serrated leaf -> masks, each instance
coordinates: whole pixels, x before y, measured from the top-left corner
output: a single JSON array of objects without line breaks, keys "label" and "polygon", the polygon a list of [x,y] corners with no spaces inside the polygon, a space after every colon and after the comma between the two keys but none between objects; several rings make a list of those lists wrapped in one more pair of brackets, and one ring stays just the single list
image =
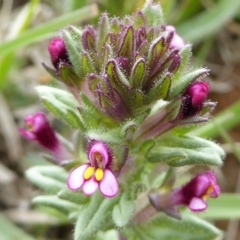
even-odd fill
[{"label": "serrated leaf", "polygon": [[182,76],[179,80],[174,82],[170,91],[168,98],[168,100],[170,100],[176,97],[180,94],[184,92],[184,91],[187,87],[190,84],[194,81],[201,76],[203,76],[207,74],[208,72],[208,70],[204,68],[200,68],[202,69],[198,69]]},{"label": "serrated leaf", "polygon": [[[37,86],[36,89],[43,103],[49,111],[50,111],[57,117],[62,120],[69,125],[74,128],[81,125],[82,124],[76,125],[76,120],[77,116],[79,118],[79,122],[81,122],[81,117],[77,109],[78,105],[78,103],[71,93],[65,91],[60,89],[54,88],[47,86]],[[69,115],[68,116],[69,112],[73,113],[74,111],[74,119],[72,114]]]},{"label": "serrated leaf", "polygon": [[66,187],[67,172],[63,169],[59,167],[55,166],[36,166],[31,168],[26,171],[26,177],[35,185],[49,193],[55,194]]},{"label": "serrated leaf", "polygon": [[181,220],[177,220],[173,218],[159,214],[159,215],[150,221],[146,224],[142,224],[136,225],[126,230],[126,234],[129,240],[136,240],[134,239],[143,240],[186,240],[213,240],[222,233],[215,227],[209,223],[193,215],[183,215]]},{"label": "serrated leaf", "polygon": [[120,198],[120,200],[118,204],[113,208],[112,216],[113,220],[116,225],[116,226],[121,228],[127,225],[129,222],[133,214],[135,207],[133,200],[130,200],[127,193],[124,193]]},{"label": "serrated leaf", "polygon": [[68,201],[60,199],[56,196],[53,196],[49,195],[51,196],[38,196],[33,199],[33,203],[35,204],[44,205],[50,207],[52,207],[66,214],[71,214],[69,213],[77,212],[80,210],[80,206],[74,203],[72,203]]}]

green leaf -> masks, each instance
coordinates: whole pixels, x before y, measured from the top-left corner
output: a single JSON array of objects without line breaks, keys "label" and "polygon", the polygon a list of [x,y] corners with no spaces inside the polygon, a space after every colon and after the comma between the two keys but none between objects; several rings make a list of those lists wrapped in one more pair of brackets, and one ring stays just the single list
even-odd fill
[{"label": "green leaf", "polygon": [[113,209],[112,216],[113,220],[117,227],[121,227],[119,228],[126,226],[129,222],[133,214],[135,207],[133,200],[129,199],[128,197],[128,193],[125,192],[121,197],[119,203]]},{"label": "green leaf", "polygon": [[148,66],[151,66],[157,63],[163,54],[167,51],[168,47],[168,44],[165,43],[167,38],[169,37],[169,32],[168,35],[163,37],[164,36],[161,36],[155,39],[151,44],[149,48],[147,60],[148,64]]},{"label": "green leaf", "polygon": [[79,105],[77,101],[73,96],[72,94],[63,90],[54,88],[47,86],[37,86],[36,89],[43,103],[49,111],[50,111],[57,117],[62,120],[73,128],[82,128],[83,126],[82,120],[80,115],[77,109],[78,105]]},{"label": "green leaf", "polygon": [[147,2],[144,6],[142,10],[146,16],[147,17],[147,21],[148,25],[156,27],[158,27],[165,23],[164,22],[163,13],[161,8],[159,4],[152,4],[151,2]]},{"label": "green leaf", "polygon": [[190,44],[186,44],[180,51],[181,63],[177,72],[172,76],[172,80],[173,82],[178,81],[185,72],[187,68],[190,58],[192,54],[191,50],[191,46]]},{"label": "green leaf", "polygon": [[111,144],[122,144],[122,140],[120,132],[120,129],[116,129],[116,128],[112,130],[108,130],[97,128],[98,129],[93,129],[89,130],[86,134],[87,135],[89,139],[94,139],[96,140],[105,142]]},{"label": "green leaf", "polygon": [[166,99],[169,93],[171,85],[172,79],[171,81],[171,76],[168,74],[162,78],[155,82],[154,86],[151,88],[148,94],[148,102],[150,102],[154,100],[165,99]]},{"label": "green leaf", "polygon": [[198,69],[182,76],[179,80],[174,82],[170,91],[168,98],[168,100],[170,100],[176,97],[180,94],[184,92],[184,91],[187,87],[190,84],[198,78],[207,74],[208,72],[208,70],[204,68],[199,68],[201,69]]},{"label": "green leaf", "polygon": [[16,226],[10,221],[1,214],[0,215],[0,239],[5,240],[15,240],[19,239],[26,240],[33,240],[35,239],[26,233],[20,228]]},{"label": "green leaf", "polygon": [[124,124],[121,129],[121,134],[124,139],[128,141],[132,139],[133,138],[135,133],[137,129],[137,124],[134,120],[130,120],[125,123]]},{"label": "green leaf", "polygon": [[64,213],[67,214],[72,214],[73,212],[77,212],[80,210],[80,206],[74,203],[72,203],[68,201],[60,199],[56,196],[51,196],[52,195],[48,196],[38,196],[33,199],[33,203],[35,204],[42,205],[55,208],[55,209],[59,210]]},{"label": "green leaf", "polygon": [[139,58],[134,64],[132,68],[131,74],[130,78],[132,87],[139,88],[141,87],[143,78],[144,78],[146,69],[146,64],[144,58]]},{"label": "green leaf", "polygon": [[201,216],[201,217],[209,219],[217,219],[215,220],[224,219],[240,219],[240,194],[226,193],[221,193],[218,198],[214,199],[208,199],[208,209]]},{"label": "green leaf", "polygon": [[139,29],[141,26],[145,26],[146,24],[146,19],[142,12],[140,11],[139,11],[135,14],[134,21],[134,27],[135,29]]},{"label": "green leaf", "polygon": [[114,205],[117,201],[119,197],[110,198],[112,199],[105,198],[99,193],[97,192],[92,196],[89,204],[84,206],[81,210],[81,214],[79,214],[75,228],[74,236],[74,240],[90,240],[94,238],[97,232],[101,230],[102,231],[106,230],[110,227],[113,228],[113,224],[111,218],[111,213]]},{"label": "green leaf", "polygon": [[160,214],[152,220],[147,223],[136,225],[126,230],[126,234],[129,240],[136,240],[134,239],[143,240],[194,240],[213,240],[222,233],[215,227],[209,223],[193,215],[183,215],[181,220],[177,220],[173,218]]},{"label": "green leaf", "polygon": [[119,234],[117,230],[110,230],[106,232],[99,232],[97,235],[95,240],[119,240]]},{"label": "green leaf", "polygon": [[97,36],[97,47],[98,53],[101,53],[103,47],[110,29],[108,15],[105,13],[103,13],[101,17],[100,21],[98,25]]},{"label": "green leaf", "polygon": [[123,86],[125,88],[129,88],[130,86],[130,84],[128,80],[121,70],[120,69],[116,61],[114,60],[109,60],[106,66],[106,72],[111,82],[112,82],[119,88],[121,88]]},{"label": "green leaf", "polygon": [[55,166],[36,166],[31,168],[26,171],[26,177],[34,184],[48,193],[56,194],[57,193],[61,190],[65,188],[66,188],[66,186],[67,172],[63,169],[59,167]]},{"label": "green leaf", "polygon": [[203,11],[202,13],[197,15],[193,18],[188,20],[177,27],[178,32],[185,40],[193,42],[197,42],[204,39],[208,36],[213,35],[219,30],[239,12],[240,8],[240,0],[220,0],[215,2],[214,6],[207,11]]},{"label": "green leaf", "polygon": [[83,194],[82,191],[77,191],[79,192],[68,190],[70,189],[63,189],[58,193],[58,197],[61,199],[69,201],[80,205],[85,204],[90,201],[90,197]]},{"label": "green leaf", "polygon": [[96,72],[92,58],[91,58],[89,53],[85,53],[81,56],[82,58],[82,75],[85,76],[91,73]]},{"label": "green leaf", "polygon": [[82,57],[81,52],[81,42],[79,39],[78,43],[79,41],[78,45],[73,38],[73,36],[71,36],[71,32],[65,31],[67,30],[62,30],[63,37],[64,39],[70,60],[73,66],[75,71],[79,77],[82,76],[82,66],[81,61]]},{"label": "green leaf", "polygon": [[221,147],[211,141],[197,137],[193,136],[175,136],[171,135],[161,139],[155,147],[148,153],[147,157],[150,162],[165,162],[172,166],[182,166],[190,164],[206,164],[222,166],[223,161],[224,156],[225,158],[225,154]]},{"label": "green leaf", "polygon": [[54,19],[33,29],[26,31],[18,37],[10,41],[3,42],[0,46],[0,55],[3,55],[10,52],[14,52],[24,47],[33,43],[50,37],[56,35],[55,31],[65,26],[70,23],[82,21],[85,21],[94,17],[98,14],[98,10],[95,4],[93,4],[69,13]]},{"label": "green leaf", "polygon": [[58,80],[62,81],[62,80],[58,74],[57,74],[56,70],[44,62],[42,62],[42,65],[47,72],[54,78]]},{"label": "green leaf", "polygon": [[125,35],[122,36],[123,42],[121,44],[120,49],[118,55],[119,56],[125,57],[128,58],[129,62],[131,60],[133,56],[134,44],[134,31],[132,26],[131,26],[126,30]]},{"label": "green leaf", "polygon": [[78,88],[80,85],[80,78],[77,76],[72,67],[66,64],[60,64],[59,70],[62,81],[67,85],[73,87]]}]

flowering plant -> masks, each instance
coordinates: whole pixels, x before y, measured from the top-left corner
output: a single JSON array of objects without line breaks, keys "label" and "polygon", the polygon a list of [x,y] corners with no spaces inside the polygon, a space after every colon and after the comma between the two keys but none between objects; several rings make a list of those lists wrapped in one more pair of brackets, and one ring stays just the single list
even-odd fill
[{"label": "flowering plant", "polygon": [[66,214],[70,221],[75,222],[74,239],[107,239],[110,233],[109,239],[193,239],[192,234],[197,233],[194,239],[213,239],[220,234],[217,229],[205,221],[181,211],[178,205],[187,206],[192,212],[201,212],[207,209],[207,197],[218,197],[220,189],[213,171],[207,171],[200,173],[182,187],[173,187],[177,176],[175,169],[182,166],[198,164],[222,166],[224,151],[214,142],[192,135],[187,126],[208,121],[210,112],[216,104],[207,100],[210,87],[205,78],[208,73],[206,68],[193,69],[190,67],[191,45],[185,43],[177,33],[174,27],[166,25],[163,20],[161,7],[148,2],[143,8],[132,16],[128,16],[120,20],[115,17],[110,19],[107,13],[103,13],[95,30],[91,25],[81,29],[71,26],[63,30],[60,36],[53,39],[48,46],[52,67],[44,62],[43,66],[53,77],[61,82],[65,90],[46,86],[37,86],[37,91],[46,108],[76,131],[77,136],[73,142],[68,142],[53,131],[44,113],[38,113],[25,119],[27,129],[20,129],[20,133],[29,140],[35,140],[52,155],[52,162],[57,166],[35,167],[27,171],[28,179],[51,195],[36,197],[33,201],[38,204],[50,205]]}]

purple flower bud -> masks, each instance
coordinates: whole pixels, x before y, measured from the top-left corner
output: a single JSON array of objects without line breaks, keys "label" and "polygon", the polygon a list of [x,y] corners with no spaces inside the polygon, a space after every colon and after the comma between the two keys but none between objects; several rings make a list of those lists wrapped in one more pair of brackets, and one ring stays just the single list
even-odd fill
[{"label": "purple flower bud", "polygon": [[152,204],[157,210],[162,211],[174,217],[179,218],[179,214],[175,207],[181,205],[187,206],[191,211],[196,212],[201,212],[205,210],[208,206],[206,202],[208,197],[217,198],[220,193],[220,188],[217,183],[215,175],[212,171],[207,171],[198,175],[189,181],[188,183],[181,187],[176,189],[172,192],[164,195],[156,194],[150,194],[149,198]]},{"label": "purple flower bud", "polygon": [[26,139],[31,140],[35,140],[43,147],[50,151],[58,161],[69,159],[70,155],[68,152],[60,142],[57,137],[54,131],[51,127],[44,113],[40,112],[36,113],[37,114],[27,116],[25,119],[25,123],[26,123],[28,129],[20,128],[19,131],[22,136]]},{"label": "purple flower bud", "polygon": [[92,195],[99,187],[100,192],[106,197],[114,197],[118,192],[118,183],[116,178],[111,169],[112,155],[109,149],[105,143],[98,141],[93,141],[89,147],[88,156],[89,162],[79,166],[71,171],[68,178],[67,182],[68,188],[74,191],[82,188],[84,194],[88,196]]},{"label": "purple flower bud", "polygon": [[58,37],[56,37],[51,40],[48,46],[48,50],[51,58],[52,63],[56,70],[60,69],[59,68],[59,64],[62,63],[70,63],[69,57],[67,51],[65,44],[62,38]]},{"label": "purple flower bud", "polygon": [[169,47],[171,48],[175,48],[180,49],[184,47],[185,45],[185,43],[183,39],[176,33],[176,29],[172,26],[171,25],[167,25],[166,27],[165,25],[165,30],[169,31],[174,32],[174,34]]},{"label": "purple flower bud", "polygon": [[206,82],[194,82],[189,86],[183,95],[184,99],[183,101],[182,116],[180,117],[185,118],[190,117],[195,115],[201,111],[206,100],[208,96],[209,90],[209,84]]}]

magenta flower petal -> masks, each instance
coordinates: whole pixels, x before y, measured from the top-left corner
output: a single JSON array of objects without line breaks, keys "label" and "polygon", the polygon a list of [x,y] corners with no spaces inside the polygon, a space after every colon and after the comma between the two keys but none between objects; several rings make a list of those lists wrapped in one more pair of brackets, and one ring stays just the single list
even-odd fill
[{"label": "magenta flower petal", "polygon": [[89,164],[84,164],[76,168],[71,171],[67,180],[67,185],[69,189],[73,190],[77,190],[82,187],[83,184],[85,180],[84,178],[84,174],[85,170],[89,167]]},{"label": "magenta flower petal", "polygon": [[197,178],[195,178],[195,183],[194,181],[192,182],[193,188],[195,192],[196,197],[203,195],[204,195],[207,189],[211,184],[211,182],[208,177],[207,175],[199,175],[199,177]]},{"label": "magenta flower petal", "polygon": [[98,154],[101,155],[103,163],[103,168],[105,168],[110,163],[111,159],[111,155],[107,147],[104,143],[100,142],[94,142],[90,147],[89,155],[89,159],[91,163],[92,166],[96,166],[97,163],[95,162],[97,153]]},{"label": "magenta flower petal", "polygon": [[84,193],[84,194],[88,196],[93,194],[97,189],[98,187],[98,183],[95,179],[94,177],[90,178],[89,180],[85,181],[83,185],[83,189],[82,189]]},{"label": "magenta flower petal", "polygon": [[36,135],[33,133],[25,129],[21,128],[19,128],[19,132],[25,139],[30,140],[35,140],[36,139]]},{"label": "magenta flower petal", "polygon": [[220,192],[220,188],[216,183],[214,186],[213,184],[213,189],[211,193],[209,193],[210,197],[215,198],[217,198],[219,195],[221,191]]},{"label": "magenta flower petal", "polygon": [[207,207],[208,206],[206,202],[201,198],[193,197],[195,198],[192,198],[190,203],[189,206],[190,210],[194,212],[200,212],[204,211]]},{"label": "magenta flower petal", "polygon": [[110,170],[106,169],[104,172],[104,176],[100,183],[99,188],[102,194],[107,197],[113,197],[117,194],[118,190],[118,183],[116,178]]}]

